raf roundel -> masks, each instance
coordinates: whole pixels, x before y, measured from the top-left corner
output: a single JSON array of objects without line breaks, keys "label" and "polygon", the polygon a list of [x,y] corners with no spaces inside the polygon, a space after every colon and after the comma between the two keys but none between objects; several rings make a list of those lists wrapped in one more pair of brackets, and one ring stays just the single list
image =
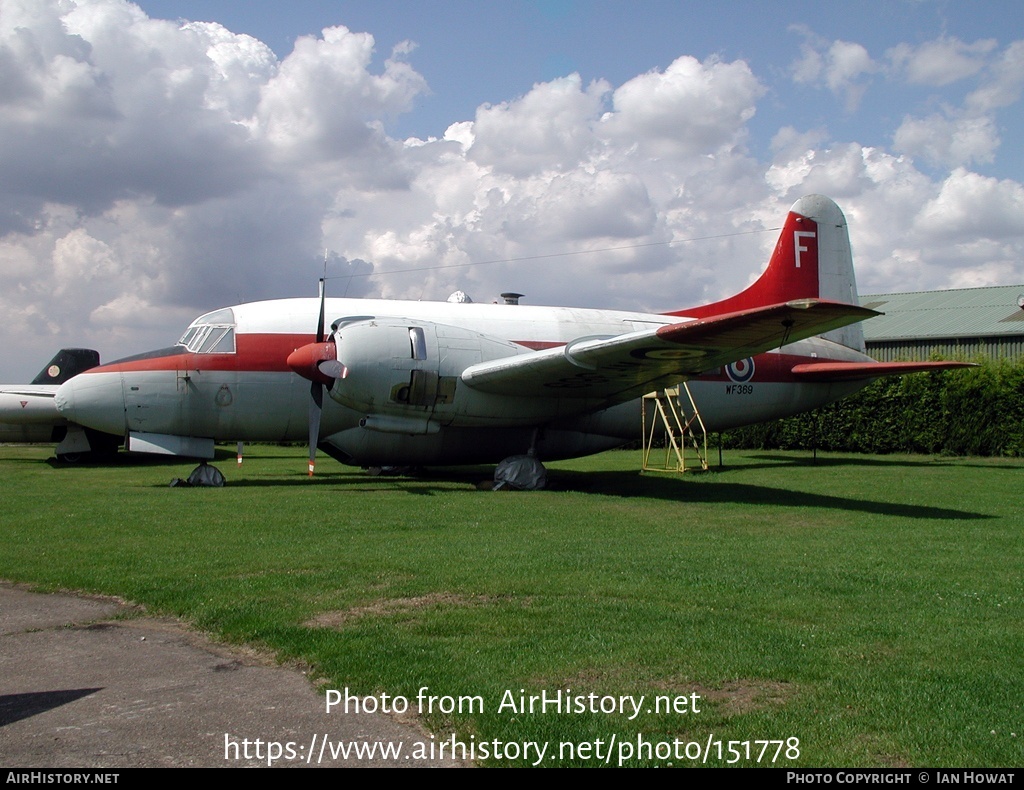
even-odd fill
[{"label": "raf roundel", "polygon": [[726,366],[726,373],[730,380],[737,383],[746,383],[752,380],[755,370],[755,366],[753,358],[749,357],[732,363]]}]

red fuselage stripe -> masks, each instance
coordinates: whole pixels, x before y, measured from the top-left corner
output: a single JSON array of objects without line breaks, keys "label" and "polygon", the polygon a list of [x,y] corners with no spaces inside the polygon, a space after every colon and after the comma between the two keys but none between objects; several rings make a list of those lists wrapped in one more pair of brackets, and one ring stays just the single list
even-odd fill
[{"label": "red fuselage stripe", "polygon": [[[198,354],[186,352],[111,363],[94,368],[81,374],[120,372],[201,371],[275,372],[293,373],[285,361],[293,351],[316,340],[313,334],[284,334],[255,333],[236,335],[236,354]],[[812,361],[807,357],[778,353],[755,356],[755,373],[750,383],[767,383],[794,382],[800,380],[790,372],[795,365]],[[515,341],[520,345],[536,350],[564,346],[562,342],[536,341]],[[723,368],[698,376],[699,381],[731,381]]]},{"label": "red fuselage stripe", "polygon": [[311,334],[254,334],[236,334],[236,353],[218,354],[214,353],[198,354],[184,351],[161,356],[115,362],[91,369],[88,373],[156,371],[177,370],[211,370],[270,372],[290,372],[286,362],[288,355],[301,346],[314,342],[316,338]]},{"label": "red fuselage stripe", "polygon": [[[286,360],[293,351],[316,341],[314,334],[291,334],[249,333],[236,335],[236,352],[223,354],[210,353],[198,354],[183,350],[179,353],[114,362],[93,368],[87,373],[175,371],[191,370],[271,372],[291,372]],[[540,350],[566,345],[562,342],[536,341],[512,341],[532,350]]]}]

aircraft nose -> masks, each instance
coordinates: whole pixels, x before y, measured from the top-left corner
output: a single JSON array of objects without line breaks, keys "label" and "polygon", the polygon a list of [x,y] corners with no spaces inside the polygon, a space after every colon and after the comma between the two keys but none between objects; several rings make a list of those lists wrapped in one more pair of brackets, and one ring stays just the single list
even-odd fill
[{"label": "aircraft nose", "polygon": [[77,424],[115,435],[122,435],[125,431],[125,403],[119,373],[87,373],[73,377],[58,388],[54,401],[57,409],[66,419]]}]

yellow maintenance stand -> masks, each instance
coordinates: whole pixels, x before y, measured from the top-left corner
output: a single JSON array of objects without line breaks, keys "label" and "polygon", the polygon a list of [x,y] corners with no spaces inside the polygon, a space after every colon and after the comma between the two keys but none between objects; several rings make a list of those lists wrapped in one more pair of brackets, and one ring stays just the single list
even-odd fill
[{"label": "yellow maintenance stand", "polygon": [[[707,471],[707,433],[687,383],[683,382],[680,386],[657,391],[645,395],[642,400],[642,471],[672,471],[680,473],[698,470]],[[686,445],[691,447],[697,463],[686,464]],[[661,435],[664,431],[664,454],[659,453],[661,448],[655,448],[656,439]],[[652,463],[652,454],[656,449],[655,458]]]}]

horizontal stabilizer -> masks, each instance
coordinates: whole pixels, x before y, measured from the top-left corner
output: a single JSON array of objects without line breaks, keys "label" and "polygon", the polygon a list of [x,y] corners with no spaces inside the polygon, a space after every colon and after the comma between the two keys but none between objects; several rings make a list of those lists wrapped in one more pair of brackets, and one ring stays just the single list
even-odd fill
[{"label": "horizontal stabilizer", "polygon": [[923,362],[855,363],[815,363],[795,365],[792,369],[792,374],[801,380],[820,382],[855,380],[933,371],[972,367],[977,367],[975,363],[943,361]]}]

